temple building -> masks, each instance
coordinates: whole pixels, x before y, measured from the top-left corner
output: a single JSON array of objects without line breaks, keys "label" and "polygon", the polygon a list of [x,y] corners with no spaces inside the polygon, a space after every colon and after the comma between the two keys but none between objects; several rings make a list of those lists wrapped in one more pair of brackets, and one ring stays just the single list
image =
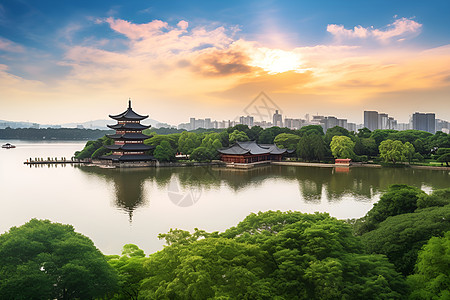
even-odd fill
[{"label": "temple building", "polygon": [[129,105],[126,111],[117,115],[109,115],[109,117],[117,121],[117,124],[113,125],[106,125],[110,128],[116,130],[116,134],[108,135],[106,136],[114,140],[114,145],[105,145],[104,147],[112,151],[112,154],[100,157],[100,159],[110,160],[114,162],[135,162],[150,161],[154,160],[154,157],[147,154],[148,151],[154,148],[153,146],[145,145],[144,140],[149,138],[149,136],[142,134],[142,130],[152,127],[149,125],[140,124],[139,122],[149,117],[140,115],[134,112],[131,107],[131,100],[129,100]]},{"label": "temple building", "polygon": [[217,150],[221,156],[221,160],[228,163],[251,163],[263,161],[281,161],[282,157],[287,154],[293,152],[286,149],[279,149],[276,145],[272,144],[258,144],[254,141],[249,141],[245,142],[237,142],[230,147]]}]

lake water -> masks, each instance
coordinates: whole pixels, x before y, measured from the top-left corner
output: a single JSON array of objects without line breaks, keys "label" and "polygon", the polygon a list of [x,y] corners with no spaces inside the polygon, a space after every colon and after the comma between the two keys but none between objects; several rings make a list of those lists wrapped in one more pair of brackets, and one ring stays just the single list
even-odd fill
[{"label": "lake water", "polygon": [[26,166],[22,163],[31,157],[71,157],[75,151],[83,149],[85,142],[49,142],[9,141],[17,146],[16,149],[0,149],[0,234],[14,226],[20,226],[32,218],[46,219],[73,225],[77,231],[91,238],[99,249],[106,254],[120,254],[123,244],[135,243],[148,254],[162,249],[163,241],[158,240],[157,234],[167,232],[171,227],[192,231],[195,227],[209,231],[222,231],[236,224],[252,212],[272,210],[292,210],[310,213],[318,211],[324,212],[341,219],[362,217],[379,198],[381,192],[391,184],[400,183],[416,186],[428,191],[450,186],[450,172],[438,170],[353,168],[346,172],[339,172],[333,168],[265,166],[246,171],[212,167],[125,169],[101,169],[96,167],[61,165]]}]

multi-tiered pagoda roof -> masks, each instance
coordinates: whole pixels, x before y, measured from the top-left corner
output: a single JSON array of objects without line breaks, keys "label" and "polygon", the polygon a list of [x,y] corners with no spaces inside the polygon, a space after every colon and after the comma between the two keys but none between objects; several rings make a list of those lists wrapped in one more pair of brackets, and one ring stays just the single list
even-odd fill
[{"label": "multi-tiered pagoda roof", "polygon": [[149,161],[154,160],[154,157],[147,154],[148,151],[154,148],[143,143],[145,139],[149,139],[149,136],[142,134],[142,130],[152,127],[149,125],[140,124],[139,122],[149,117],[147,116],[140,115],[134,112],[131,107],[131,99],[129,105],[126,111],[117,115],[108,115],[113,119],[117,121],[117,124],[113,125],[106,125],[110,128],[116,130],[116,134],[108,135],[106,136],[115,140],[113,145],[105,145],[104,147],[112,151],[112,155],[102,156],[101,158],[118,162],[133,161]]}]

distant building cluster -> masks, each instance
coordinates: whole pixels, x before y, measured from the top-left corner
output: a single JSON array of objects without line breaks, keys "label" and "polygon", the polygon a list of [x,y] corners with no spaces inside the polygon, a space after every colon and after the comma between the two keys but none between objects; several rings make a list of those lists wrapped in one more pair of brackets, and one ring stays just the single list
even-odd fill
[{"label": "distant building cluster", "polygon": [[410,123],[399,123],[393,118],[384,113],[379,113],[376,111],[364,111],[364,127],[366,127],[372,131],[378,129],[392,129],[401,131],[402,130],[407,130],[411,129],[425,131],[435,134],[438,130],[449,134],[449,122],[435,118],[435,113],[423,113],[415,112],[410,118]]},{"label": "distant building cluster", "polygon": [[268,121],[255,121],[254,116],[240,116],[238,120],[214,121],[209,118],[202,119],[190,118],[189,123],[183,123],[178,125],[178,129],[193,130],[201,128],[208,129],[225,129],[240,124],[246,125],[250,127],[257,126],[264,128],[275,126],[289,128],[295,130],[308,125],[318,125],[322,126],[325,132],[329,129],[338,126],[342,127],[350,131],[356,132],[359,129],[365,127],[372,131],[378,129],[391,129],[399,131],[413,129],[426,131],[434,134],[437,131],[442,131],[446,133],[450,133],[450,125],[448,121],[435,119],[435,113],[423,113],[415,112],[411,117],[409,123],[398,123],[396,119],[386,113],[382,113],[375,111],[364,111],[364,124],[358,124],[350,122],[346,119],[333,116],[313,115],[306,114],[304,119],[300,118],[291,118],[285,117],[283,121],[283,115],[277,109],[272,117],[272,122]]}]

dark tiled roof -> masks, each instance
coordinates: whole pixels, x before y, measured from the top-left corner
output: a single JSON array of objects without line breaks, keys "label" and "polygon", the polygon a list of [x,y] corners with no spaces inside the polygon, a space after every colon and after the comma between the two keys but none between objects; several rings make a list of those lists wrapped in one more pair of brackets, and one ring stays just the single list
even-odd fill
[{"label": "dark tiled roof", "polygon": [[148,118],[148,114],[147,116],[143,116],[138,114],[133,111],[131,107],[127,107],[129,108],[124,112],[120,114],[116,115],[109,115],[109,117],[118,121],[133,120],[142,120]]},{"label": "dark tiled roof", "polygon": [[115,150],[134,151],[147,151],[152,149],[155,147],[143,144],[125,144],[123,145],[105,145],[104,147],[110,150]]},{"label": "dark tiled roof", "polygon": [[270,154],[284,154],[288,151],[286,149],[282,149],[278,148],[275,144],[260,144],[261,147],[268,148]]},{"label": "dark tiled roof", "polygon": [[102,156],[99,158],[105,160],[122,161],[151,161],[156,159],[152,156],[148,155],[108,155],[106,156]]},{"label": "dark tiled roof", "polygon": [[145,125],[137,123],[128,123],[124,124],[108,125],[107,125],[109,128],[117,130],[119,129],[128,130],[142,130],[147,129],[151,127],[151,125]]},{"label": "dark tiled roof", "polygon": [[241,147],[238,144],[234,144],[234,145],[228,148],[218,149],[218,152],[224,154],[239,155],[243,155],[249,153],[249,151],[248,150]]},{"label": "dark tiled roof", "polygon": [[150,136],[145,135],[141,133],[126,133],[124,134],[115,134],[107,135],[107,137],[114,139],[133,140],[142,140],[150,138]]},{"label": "dark tiled roof", "polygon": [[232,146],[228,148],[221,149],[217,150],[222,154],[235,155],[240,155],[249,154],[253,155],[266,154],[284,154],[286,151],[286,149],[279,149],[276,145],[272,144],[265,144],[259,145],[254,141],[248,141],[246,142],[237,142]]}]

